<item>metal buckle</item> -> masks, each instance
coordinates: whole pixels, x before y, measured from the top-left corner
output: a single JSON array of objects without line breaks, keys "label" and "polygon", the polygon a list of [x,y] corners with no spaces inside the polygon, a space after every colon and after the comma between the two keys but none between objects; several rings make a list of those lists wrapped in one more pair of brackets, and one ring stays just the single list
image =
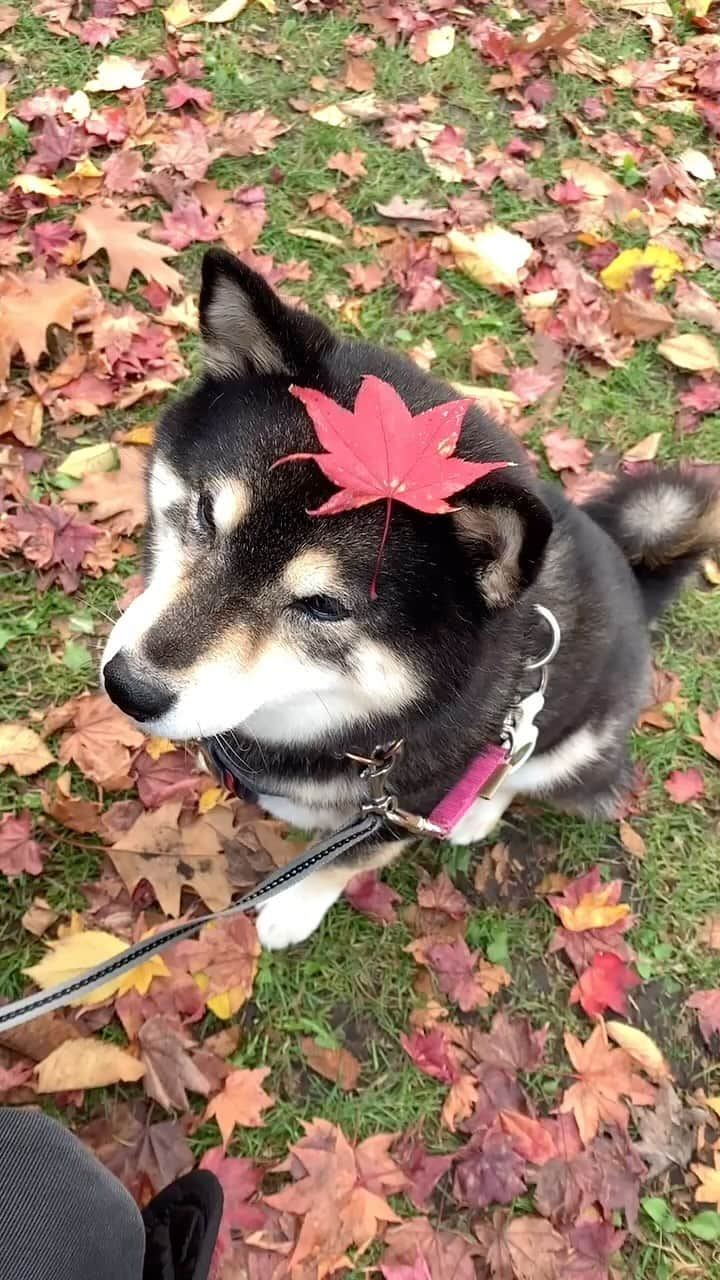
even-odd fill
[{"label": "metal buckle", "polygon": [[389,823],[415,835],[444,835],[443,829],[422,816],[409,813],[399,807],[396,796],[386,791],[386,780],[404,749],[404,740],[397,740],[386,747],[379,747],[368,757],[346,752],[346,758],[363,766],[359,777],[367,786],[368,798],[361,802],[360,809],[365,814],[375,814],[382,817]]}]

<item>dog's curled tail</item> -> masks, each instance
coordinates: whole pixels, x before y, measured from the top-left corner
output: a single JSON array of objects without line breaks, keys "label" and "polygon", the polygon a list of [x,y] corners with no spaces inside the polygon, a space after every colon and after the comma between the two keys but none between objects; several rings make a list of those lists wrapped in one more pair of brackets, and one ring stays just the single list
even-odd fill
[{"label": "dog's curled tail", "polygon": [[644,595],[648,618],[653,619],[668,604],[680,586],[684,577],[701,556],[720,544],[720,484],[697,467],[657,468],[653,467],[636,474],[620,476],[606,492],[585,505],[585,510],[620,546],[633,568]]}]

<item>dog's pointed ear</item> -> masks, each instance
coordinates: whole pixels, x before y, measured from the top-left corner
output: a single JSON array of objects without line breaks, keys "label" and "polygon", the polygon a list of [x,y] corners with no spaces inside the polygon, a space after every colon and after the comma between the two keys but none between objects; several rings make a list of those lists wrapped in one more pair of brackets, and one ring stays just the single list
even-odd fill
[{"label": "dog's pointed ear", "polygon": [[548,540],[553,528],[552,516],[542,501],[520,483],[499,479],[479,481],[456,498],[457,508],[452,517],[459,540],[469,556],[479,591],[492,608],[503,608],[512,604],[534,581],[542,565]]},{"label": "dog's pointed ear", "polygon": [[226,250],[212,248],[204,255],[199,306],[200,328],[205,344],[205,363],[209,372],[221,375],[240,374],[286,374],[292,377],[300,375],[305,366],[318,359],[335,342],[331,332],[320,320],[284,303],[264,278]]}]

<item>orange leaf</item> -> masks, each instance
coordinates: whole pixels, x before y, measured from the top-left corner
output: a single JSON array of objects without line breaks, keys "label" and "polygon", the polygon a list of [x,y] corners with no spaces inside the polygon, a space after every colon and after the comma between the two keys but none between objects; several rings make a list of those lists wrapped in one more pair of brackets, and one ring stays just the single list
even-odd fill
[{"label": "orange leaf", "polygon": [[707,1203],[716,1205],[718,1212],[720,1212],[720,1152],[715,1152],[715,1168],[702,1164],[692,1164],[690,1168],[700,1181],[700,1185],[695,1190],[695,1198],[698,1203]]},{"label": "orange leaf", "polygon": [[75,228],[86,236],[80,259],[84,261],[101,250],[106,250],[110,263],[109,283],[111,287],[122,292],[126,291],[132,271],[137,270],[147,281],[154,281],[174,292],[180,291],[182,281],[179,273],[165,262],[166,258],[175,256],[175,251],[168,246],[148,240],[143,235],[150,224],[130,221],[121,210],[112,205],[94,204],[76,217]]},{"label": "orange leaf", "polygon": [[361,1069],[361,1064],[354,1055],[342,1047],[333,1049],[321,1046],[310,1037],[302,1037],[300,1041],[301,1050],[309,1066],[320,1075],[338,1085],[343,1090],[350,1091],[356,1088]]},{"label": "orange leaf", "polygon": [[269,1068],[260,1068],[255,1070],[241,1069],[233,1071],[226,1079],[223,1090],[210,1101],[205,1112],[204,1119],[216,1118],[223,1140],[223,1146],[227,1147],[235,1126],[246,1127],[263,1127],[262,1113],[274,1104],[275,1099],[263,1090],[262,1083],[269,1073]]},{"label": "orange leaf", "polygon": [[609,904],[609,900],[612,896],[613,890],[611,885],[606,885],[596,891],[584,894],[576,906],[559,905],[557,909],[564,927],[572,932],[580,932],[585,930],[605,927],[615,924],[630,914],[630,907],[626,904],[620,903],[616,905]]}]

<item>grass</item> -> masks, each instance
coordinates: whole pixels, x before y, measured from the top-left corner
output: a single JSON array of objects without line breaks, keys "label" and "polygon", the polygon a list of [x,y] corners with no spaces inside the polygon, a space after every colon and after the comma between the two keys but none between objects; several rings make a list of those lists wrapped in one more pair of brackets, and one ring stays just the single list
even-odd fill
[{"label": "grass", "polygon": [[[633,821],[648,850],[642,862],[628,858],[612,824],[513,812],[498,838],[509,840],[517,867],[504,895],[474,896],[469,942],[503,953],[514,982],[502,998],[510,1010],[551,1025],[551,1062],[567,1029],[588,1030],[568,1007],[570,970],[547,954],[554,919],[533,891],[547,870],[579,873],[598,861],[606,876],[622,875],[630,884],[637,924],[631,936],[648,983],[635,994],[634,1019],[656,1036],[682,1084],[720,1094],[720,1064],[710,1061],[683,1006],[690,991],[720,985],[720,955],[698,942],[699,926],[718,905],[717,851],[720,780],[695,739],[697,705],[720,706],[717,636],[720,632],[720,593],[693,583],[666,617],[656,637],[657,661],[679,674],[686,703],[670,732],[637,734],[634,751],[651,777],[646,812]],[[398,1042],[414,1006],[414,966],[402,950],[410,935],[403,923],[381,930],[341,905],[301,951],[263,956],[251,1006],[244,1011],[236,1065],[272,1065],[271,1086],[279,1099],[262,1129],[243,1131],[233,1146],[239,1155],[280,1158],[306,1119],[322,1114],[355,1138],[418,1126],[431,1149],[445,1149],[455,1141],[438,1124],[443,1089],[413,1069]],[[372,262],[375,250],[354,247],[351,235],[331,220],[308,213],[308,198],[333,187],[359,227],[378,223],[375,206],[398,194],[435,204],[463,191],[461,184],[444,184],[414,151],[391,151],[377,124],[334,129],[291,107],[293,98],[326,104],[349,96],[340,83],[347,37],[363,29],[347,17],[302,18],[282,4],[275,20],[254,5],[233,27],[203,32],[206,83],[221,111],[267,109],[291,127],[265,157],[216,160],[210,175],[222,186],[265,184],[269,217],[259,246],[280,261],[307,258],[313,278],[291,289],[337,326],[326,297],[348,292],[345,262]],[[67,596],[55,588],[39,594],[32,575],[3,561],[0,713],[4,719],[30,718],[93,684],[94,661],[132,562]],[[553,421],[581,431],[593,447],[616,455],[654,430],[663,431],[661,458],[697,457],[720,461],[720,418],[705,417],[696,433],[679,439],[672,426],[679,381],[650,343],[643,343],[624,367],[598,373],[572,357]],[[527,334],[514,304],[447,272],[452,302],[437,314],[401,314],[389,287],[366,298],[358,321],[361,336],[407,349],[429,338],[437,351],[434,371],[453,380],[469,379],[468,349],[488,334],[499,336],[521,364],[532,362]],[[449,57],[418,67],[403,49],[376,48],[377,95],[395,103],[435,94],[439,118],[463,129],[473,152],[512,137],[511,104],[490,88],[490,72],[462,39]],[[38,894],[62,914],[82,904],[80,887],[100,872],[101,857],[86,838],[74,840],[47,824],[54,850],[41,878],[0,885],[0,992],[10,996],[23,989],[22,971],[42,949],[19,926],[20,917]],[[20,58],[12,101],[50,84],[82,89],[100,58],[73,37],[57,38],[27,8],[5,40]],[[597,90],[590,80],[557,73],[541,153],[527,165],[530,173],[548,184],[560,179],[563,158],[591,154],[568,121]],[[700,1242],[670,1236],[644,1217],[629,1264],[635,1277],[660,1280],[682,1271],[720,1279],[720,1264]],[[306,1070],[298,1046],[302,1033],[347,1046],[364,1062],[359,1094],[347,1096]],[[633,17],[595,5],[600,23],[581,43],[611,66],[653,55],[645,34]],[[701,142],[700,122],[661,110],[638,121],[631,93],[618,90],[604,127],[651,139],[651,126],[671,126],[670,156]],[[396,865],[387,877],[408,902],[413,896],[419,865],[435,872],[445,861],[468,892],[483,850],[449,851],[424,846],[417,862]],[[167,35],[156,8],[133,19],[111,51],[145,59],[162,51]],[[674,806],[661,785],[672,768],[701,768],[708,790],[703,805]],[[496,183],[485,198],[503,226],[546,210]],[[29,806],[42,822],[41,795],[34,785],[6,771],[0,778],[2,811]],[[368,176],[348,186],[325,166],[331,152],[363,150]],[[0,180],[8,182],[28,148],[20,125],[10,133],[0,165]],[[88,426],[88,439],[148,417],[147,405]],[[313,244],[288,231],[297,226],[328,230],[345,241],[342,249]],[[196,288],[202,247],[196,245],[177,259],[191,286]],[[214,1126],[205,1125],[192,1138],[198,1152],[218,1141]],[[87,663],[67,664],[68,638],[86,647]],[[248,51],[271,39],[281,60]],[[700,282],[720,295],[720,285],[705,271]],[[193,341],[184,345],[191,366],[198,362]],[[145,306],[133,281],[129,295],[137,306]],[[65,445],[50,438],[48,449],[56,457]],[[544,1083],[549,1097],[558,1086],[551,1074]],[[706,189],[707,204],[716,205],[719,191]],[[535,447],[545,424],[527,438]]]}]

